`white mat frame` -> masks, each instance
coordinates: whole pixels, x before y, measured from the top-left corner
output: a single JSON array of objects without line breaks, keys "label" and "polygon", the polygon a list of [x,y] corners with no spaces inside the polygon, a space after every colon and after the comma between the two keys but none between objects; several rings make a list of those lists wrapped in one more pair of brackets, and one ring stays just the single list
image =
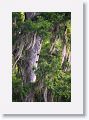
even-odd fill
[{"label": "white mat frame", "polygon": [[[0,112],[4,114],[83,114],[83,4],[82,0],[53,0],[55,1],[49,0],[7,0],[3,0],[1,1],[0,2],[0,50],[0,98]],[[71,60],[71,102],[23,102],[12,102],[12,12],[23,12],[21,11],[36,12],[71,12]]]}]

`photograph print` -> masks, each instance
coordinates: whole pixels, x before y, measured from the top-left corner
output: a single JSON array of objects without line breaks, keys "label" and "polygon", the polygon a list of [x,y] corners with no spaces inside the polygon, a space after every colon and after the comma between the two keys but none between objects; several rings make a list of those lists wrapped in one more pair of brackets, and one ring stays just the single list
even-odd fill
[{"label": "photograph print", "polygon": [[71,12],[12,12],[12,102],[71,102]]}]

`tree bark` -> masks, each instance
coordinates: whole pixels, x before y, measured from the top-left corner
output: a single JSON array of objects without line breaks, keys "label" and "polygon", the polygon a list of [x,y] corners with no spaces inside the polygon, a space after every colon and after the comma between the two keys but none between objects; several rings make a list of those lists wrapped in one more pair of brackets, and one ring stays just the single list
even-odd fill
[{"label": "tree bark", "polygon": [[62,66],[62,69],[65,70],[66,69],[64,64],[67,58],[67,44],[66,46],[67,38],[67,27],[65,26],[64,34],[62,40],[62,48],[63,46],[62,51],[62,64],[61,62]]},{"label": "tree bark", "polygon": [[27,82],[36,82],[36,76],[35,71],[37,68],[39,58],[41,47],[42,42],[41,44],[42,40],[42,39],[39,35],[38,37],[35,33],[34,37],[34,41],[32,46],[31,47],[30,49],[29,47],[28,54],[28,62],[27,60],[28,64],[27,71],[27,75],[28,77]]},{"label": "tree bark", "polygon": [[32,19],[37,16],[41,14],[40,12],[26,12],[25,14],[25,18],[28,19]]}]

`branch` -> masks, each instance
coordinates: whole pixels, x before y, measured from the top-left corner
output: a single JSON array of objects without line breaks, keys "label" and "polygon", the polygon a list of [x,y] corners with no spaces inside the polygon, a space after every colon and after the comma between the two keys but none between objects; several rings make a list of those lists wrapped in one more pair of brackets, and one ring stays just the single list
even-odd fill
[{"label": "branch", "polygon": [[22,52],[24,47],[24,42],[22,42],[22,45],[21,43],[20,48],[16,57],[17,57],[17,59],[14,64],[12,68],[12,71],[14,69],[17,63],[21,57],[22,56]]},{"label": "branch", "polygon": [[26,19],[31,19],[41,14],[40,12],[27,12],[25,13]]}]

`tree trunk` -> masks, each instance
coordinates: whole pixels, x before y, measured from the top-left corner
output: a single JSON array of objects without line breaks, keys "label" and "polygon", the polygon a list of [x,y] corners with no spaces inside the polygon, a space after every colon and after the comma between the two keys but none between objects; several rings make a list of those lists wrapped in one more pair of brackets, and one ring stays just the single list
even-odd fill
[{"label": "tree trunk", "polygon": [[36,82],[36,76],[35,72],[37,68],[39,58],[41,47],[42,42],[41,44],[41,42],[42,40],[40,36],[37,36],[35,33],[34,38],[34,40],[32,45],[29,49],[28,51],[28,55],[27,62],[28,64],[26,72],[27,80],[26,79],[27,84],[29,82]]},{"label": "tree trunk", "polygon": [[44,102],[47,102],[47,87],[45,87],[44,92]]},{"label": "tree trunk", "polygon": [[48,102],[53,102],[53,99],[52,90],[49,89],[47,94],[47,98]]},{"label": "tree trunk", "polygon": [[62,63],[61,63],[62,65],[62,69],[65,70],[66,69],[65,66],[65,62],[67,58],[67,44],[66,46],[67,38],[67,27],[65,25],[65,29],[64,34],[62,40],[62,46],[63,44],[62,49]]}]

